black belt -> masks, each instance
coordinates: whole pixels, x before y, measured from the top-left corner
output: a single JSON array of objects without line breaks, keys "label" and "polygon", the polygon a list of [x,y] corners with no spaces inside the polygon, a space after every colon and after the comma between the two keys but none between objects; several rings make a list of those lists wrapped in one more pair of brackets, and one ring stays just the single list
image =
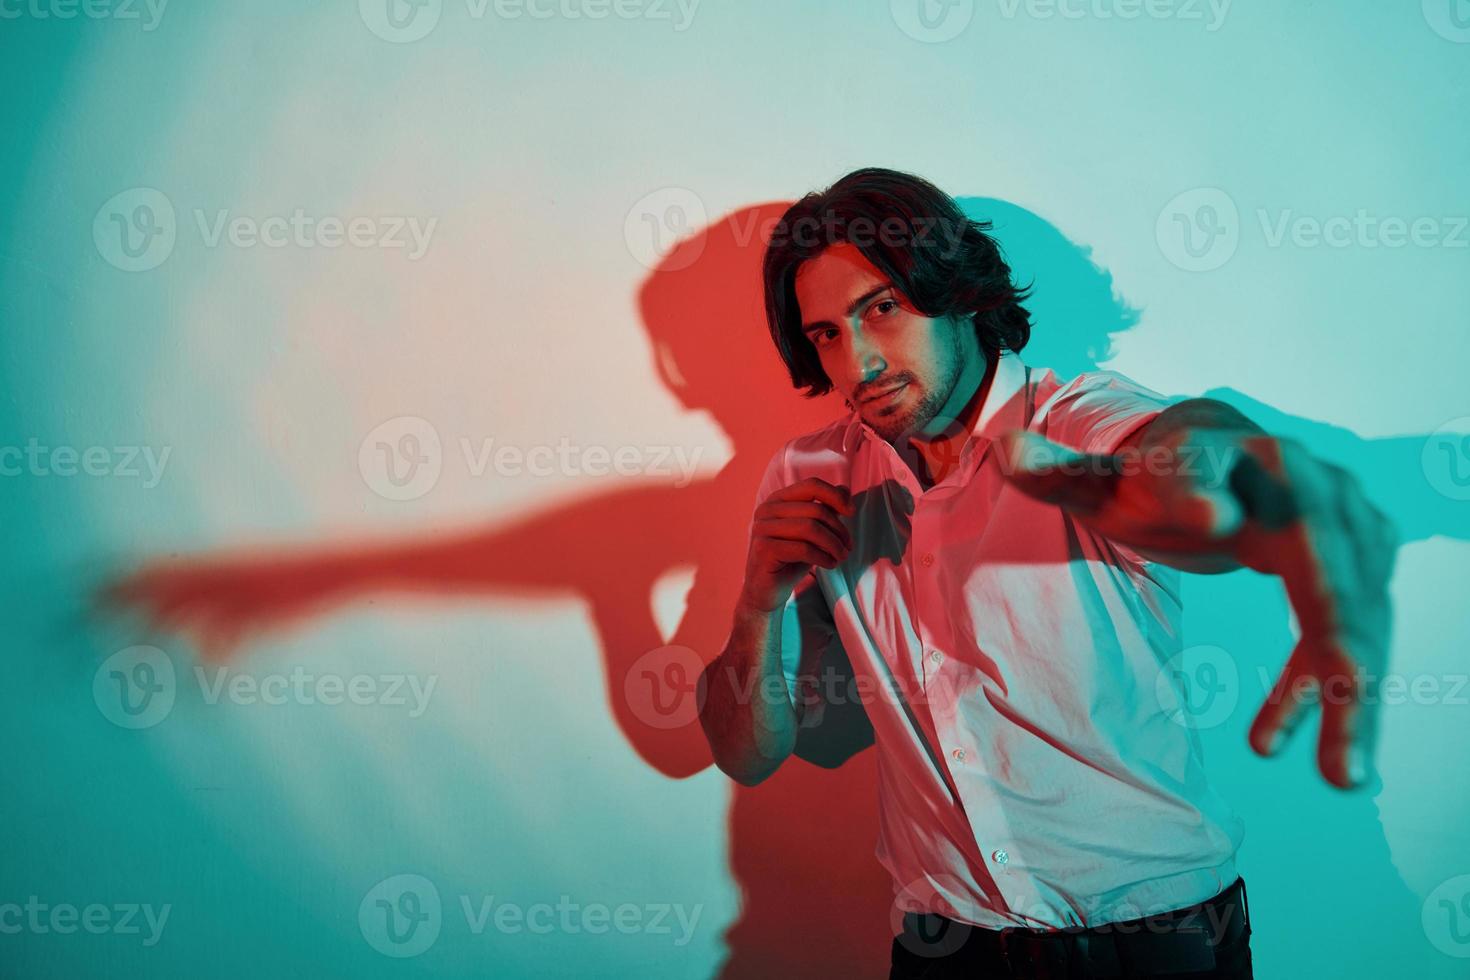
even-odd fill
[{"label": "black belt", "polygon": [[1244,879],[1240,877],[1216,897],[1183,909],[1098,926],[1040,930],[1018,927],[995,930],[960,923],[934,914],[905,913],[903,943],[909,950],[928,956],[944,955],[977,956],[1003,960],[1008,969],[1024,977],[1039,970],[1045,976],[1121,977],[1128,973],[1167,973],[1211,970],[1216,964],[1216,950],[1234,945],[1250,931]]}]

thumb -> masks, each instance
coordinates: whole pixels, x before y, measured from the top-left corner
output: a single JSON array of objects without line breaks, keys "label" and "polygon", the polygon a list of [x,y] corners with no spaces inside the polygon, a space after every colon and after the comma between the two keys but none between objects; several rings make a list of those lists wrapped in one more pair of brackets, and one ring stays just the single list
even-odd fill
[{"label": "thumb", "polygon": [[1013,485],[1033,498],[1083,513],[1095,512],[1111,496],[1119,473],[1112,456],[1081,453],[1037,434],[1023,430],[1009,430],[999,438],[1003,476]]}]

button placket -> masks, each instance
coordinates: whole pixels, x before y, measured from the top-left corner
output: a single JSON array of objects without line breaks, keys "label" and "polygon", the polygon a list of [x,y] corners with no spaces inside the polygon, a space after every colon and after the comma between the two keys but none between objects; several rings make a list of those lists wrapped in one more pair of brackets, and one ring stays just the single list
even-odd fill
[{"label": "button placket", "polygon": [[923,597],[932,591],[933,583],[933,567],[935,563],[930,539],[926,509],[922,498],[916,498],[910,525],[910,556],[917,556],[917,562],[911,559],[908,563],[909,569],[910,606],[914,614],[914,627],[919,646],[916,652],[916,673],[925,691],[929,687],[932,671],[927,661],[926,652],[933,649],[933,638],[928,631],[922,611],[924,607]]}]

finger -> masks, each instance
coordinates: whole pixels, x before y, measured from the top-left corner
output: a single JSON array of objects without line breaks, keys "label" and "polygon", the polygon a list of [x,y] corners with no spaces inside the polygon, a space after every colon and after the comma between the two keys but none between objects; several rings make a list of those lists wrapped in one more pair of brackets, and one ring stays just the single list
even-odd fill
[{"label": "finger", "polygon": [[1302,697],[1311,684],[1301,667],[1304,657],[1295,653],[1281,673],[1251,725],[1248,736],[1250,746],[1259,755],[1269,757],[1278,754],[1310,711],[1311,704]]},{"label": "finger", "polygon": [[853,511],[851,492],[847,487],[833,484],[820,478],[810,477],[774,492],[767,500],[816,500],[827,504],[842,513],[850,515]]},{"label": "finger", "polygon": [[775,502],[757,517],[756,525],[766,521],[784,519],[798,519],[816,521],[829,528],[850,547],[852,543],[850,532],[835,512],[827,505],[814,502]]},{"label": "finger", "polygon": [[1012,430],[999,437],[1003,475],[1010,483],[1033,498],[1085,514],[1095,512],[1113,496],[1118,477],[1118,468],[1110,456],[1080,453],[1037,434],[1023,430]]},{"label": "finger", "polygon": [[764,521],[761,531],[762,535],[773,541],[781,540],[807,542],[820,548],[836,561],[841,561],[849,551],[848,547],[823,524],[801,519]]},{"label": "finger", "polygon": [[1376,740],[1377,676],[1354,669],[1349,657],[1341,657],[1330,675],[1322,679],[1323,717],[1318,746],[1318,767],[1325,779],[1339,789],[1355,789],[1367,784],[1372,778],[1372,760]]},{"label": "finger", "polygon": [[790,539],[780,539],[771,541],[771,553],[784,564],[806,564],[830,568],[840,563],[840,560],[812,542],[804,540]]}]

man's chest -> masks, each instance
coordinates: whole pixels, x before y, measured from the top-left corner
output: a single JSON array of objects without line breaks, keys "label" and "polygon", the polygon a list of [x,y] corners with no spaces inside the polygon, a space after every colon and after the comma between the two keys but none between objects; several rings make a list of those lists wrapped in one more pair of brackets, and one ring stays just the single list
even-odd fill
[{"label": "man's chest", "polygon": [[1073,629],[1089,615],[1078,595],[1075,562],[1083,551],[1074,528],[1059,509],[1028,498],[1006,485],[1000,474],[982,467],[967,483],[922,490],[915,481],[889,469],[880,472],[854,495],[854,513],[846,519],[854,544],[844,563],[817,572],[837,624],[866,639],[899,677],[922,686],[945,661],[986,670],[1002,680],[996,657],[1057,645],[1053,633]]}]

